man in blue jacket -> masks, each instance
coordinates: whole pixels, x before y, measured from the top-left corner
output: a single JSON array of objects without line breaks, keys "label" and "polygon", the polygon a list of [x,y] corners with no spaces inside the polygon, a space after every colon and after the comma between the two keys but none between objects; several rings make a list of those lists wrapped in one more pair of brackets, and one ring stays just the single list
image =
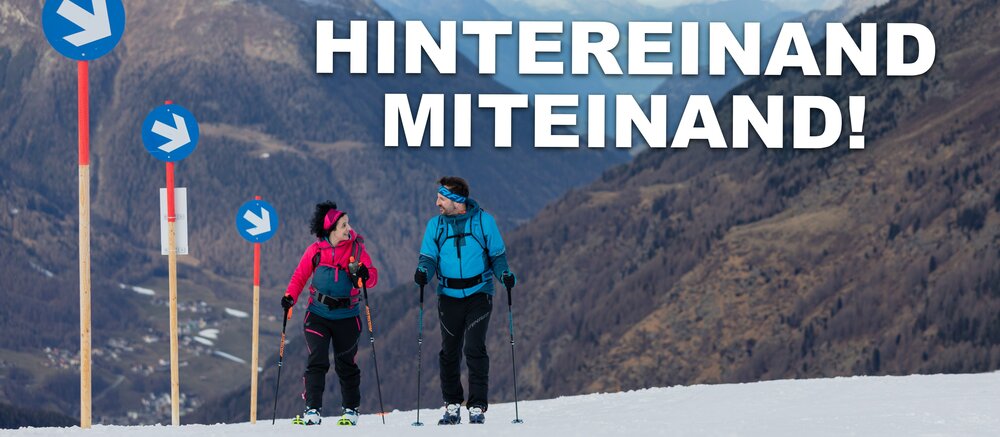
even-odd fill
[{"label": "man in blue jacket", "polygon": [[[442,338],[442,349],[439,354],[441,383],[446,412],[439,425],[459,424],[461,420],[459,413],[462,402],[467,400],[470,423],[484,423],[488,391],[489,359],[485,343],[492,307],[492,300],[495,292],[493,279],[498,278],[507,288],[512,288],[516,281],[514,274],[509,271],[503,239],[492,216],[481,209],[469,195],[469,184],[460,177],[444,177],[440,179],[436,203],[441,213],[427,223],[421,247],[419,261],[414,280],[420,286],[426,285],[431,277],[438,276],[437,294]],[[465,399],[460,378],[461,351],[465,354],[469,376],[469,397]]]}]

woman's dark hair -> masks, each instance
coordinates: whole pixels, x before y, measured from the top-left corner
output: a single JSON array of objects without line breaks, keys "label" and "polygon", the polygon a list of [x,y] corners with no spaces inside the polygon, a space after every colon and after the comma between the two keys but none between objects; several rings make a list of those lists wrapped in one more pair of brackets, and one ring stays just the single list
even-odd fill
[{"label": "woman's dark hair", "polygon": [[328,201],[316,204],[313,216],[310,225],[311,233],[320,238],[327,238],[332,228],[336,227],[336,223],[329,229],[324,229],[324,220],[326,215],[330,210],[337,209],[337,204],[331,201]]},{"label": "woman's dark hair", "polygon": [[464,197],[469,197],[469,185],[463,178],[452,176],[444,176],[438,182],[439,184],[445,187],[450,191]]}]

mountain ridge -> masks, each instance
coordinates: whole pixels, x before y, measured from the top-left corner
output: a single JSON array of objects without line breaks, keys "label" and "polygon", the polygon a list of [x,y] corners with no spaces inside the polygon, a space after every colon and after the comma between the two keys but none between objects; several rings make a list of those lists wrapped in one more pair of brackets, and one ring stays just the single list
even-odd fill
[{"label": "mountain ridge", "polygon": [[[95,419],[130,424],[129,409],[148,420],[164,415],[155,396],[170,389],[159,360],[166,355],[166,258],[160,255],[157,197],[165,178],[163,166],[141,147],[139,128],[148,111],[169,99],[193,112],[205,129],[195,153],[176,165],[177,185],[188,189],[190,255],[179,257],[182,358],[186,372],[202,372],[209,384],[181,376],[188,412],[208,393],[243,380],[245,365],[219,358],[216,352],[249,359],[249,324],[225,308],[249,312],[252,246],[236,236],[234,214],[240,204],[259,194],[282,215],[277,237],[263,246],[262,276],[262,323],[262,357],[277,349],[274,306],[302,252],[312,240],[307,227],[315,203],[335,199],[366,239],[386,289],[406,278],[424,223],[415,217],[432,215],[436,178],[449,174],[467,174],[478,200],[493,211],[502,227],[510,228],[569,187],[585,182],[609,165],[629,159],[615,150],[555,153],[534,149],[529,111],[515,111],[512,149],[492,149],[492,113],[475,113],[472,149],[390,149],[383,147],[383,95],[388,92],[505,93],[507,88],[472,73],[464,57],[459,75],[425,75],[352,76],[343,69],[322,77],[313,72],[315,19],[391,18],[372,2],[361,0],[324,4],[182,0],[170,2],[134,1],[127,3],[128,26],[118,48],[90,64],[92,289],[95,390],[128,375],[118,390],[94,403]],[[3,385],[0,400],[19,400],[28,406],[73,411],[80,395],[72,364],[78,345],[79,279],[77,257],[76,65],[49,48],[39,26],[42,2],[0,2],[0,152],[8,158],[0,162],[0,239],[4,264],[0,272],[0,294],[9,304],[0,311],[3,330],[20,334],[0,340],[3,356],[31,374],[21,385]],[[215,341],[198,336],[206,327],[223,331]],[[151,290],[152,296],[133,292],[135,287]]]}]

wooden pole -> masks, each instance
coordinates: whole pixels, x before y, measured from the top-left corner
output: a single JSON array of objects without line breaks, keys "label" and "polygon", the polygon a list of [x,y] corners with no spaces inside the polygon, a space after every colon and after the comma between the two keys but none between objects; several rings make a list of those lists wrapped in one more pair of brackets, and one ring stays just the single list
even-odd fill
[{"label": "wooden pole", "polygon": [[177,294],[177,260],[175,211],[174,184],[174,162],[166,162],[167,182],[168,233],[169,293],[170,335],[171,385],[171,402],[172,426],[180,426],[179,393],[179,362],[178,339]]},{"label": "wooden pole", "polygon": [[90,244],[90,200],[89,191],[90,187],[89,148],[89,65],[87,61],[78,61],[78,130],[79,172],[79,262],[80,298],[80,426],[85,429],[90,428],[92,423],[91,396],[91,299]]},{"label": "wooden pole", "polygon": [[[257,408],[258,360],[259,332],[259,311],[260,289],[260,273],[261,243],[254,243],[254,266],[253,289],[252,351],[251,352],[251,390],[250,413],[250,424],[256,424]],[[261,200],[261,196],[255,196],[255,200]]]}]

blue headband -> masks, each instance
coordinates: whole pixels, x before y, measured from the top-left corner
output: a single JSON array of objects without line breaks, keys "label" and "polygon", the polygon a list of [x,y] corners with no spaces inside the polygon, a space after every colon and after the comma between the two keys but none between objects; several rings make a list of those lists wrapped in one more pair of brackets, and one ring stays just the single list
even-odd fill
[{"label": "blue headband", "polygon": [[467,198],[463,196],[454,193],[449,190],[443,186],[439,186],[438,193],[447,198],[455,202],[463,204],[467,202]]}]

